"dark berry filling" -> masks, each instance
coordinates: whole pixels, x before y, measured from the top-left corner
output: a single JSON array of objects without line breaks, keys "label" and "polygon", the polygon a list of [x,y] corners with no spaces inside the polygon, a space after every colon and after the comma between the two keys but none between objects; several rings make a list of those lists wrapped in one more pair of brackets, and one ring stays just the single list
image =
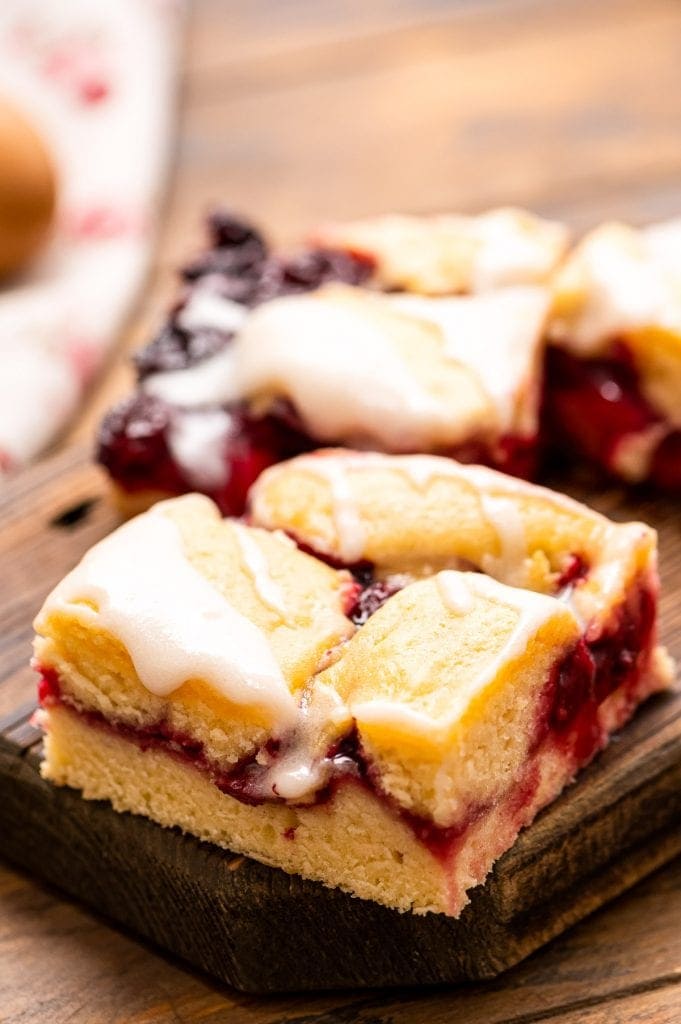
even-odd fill
[{"label": "dark berry filling", "polygon": [[364,625],[373,614],[393,595],[401,589],[401,585],[397,582],[381,580],[375,580],[360,588],[355,601],[347,613],[348,617],[358,626]]},{"label": "dark berry filling", "polygon": [[[547,434],[559,450],[580,455],[616,475],[616,455],[618,447],[624,438],[662,422],[641,392],[638,375],[629,350],[624,343],[614,343],[608,358],[589,360],[580,359],[560,349],[550,347],[547,352],[546,377],[543,418]],[[671,491],[681,490],[681,431],[675,430],[664,439],[653,453],[648,478],[658,486]]]},{"label": "dark berry filling", "polygon": [[140,380],[153,373],[165,372],[185,369],[218,353],[229,343],[230,335],[217,330],[205,328],[191,331],[184,330],[175,323],[170,323],[165,325],[153,340],[132,357]]},{"label": "dark berry filling", "polygon": [[[197,489],[197,482],[176,462],[171,449],[171,433],[173,426],[186,413],[153,396],[139,392],[121,403],[108,413],[100,427],[97,456],[98,460],[127,492],[156,491],[171,494],[178,494]],[[225,471],[223,483],[215,487],[198,486],[216,502],[224,515],[239,515],[243,512],[248,490],[263,470],[275,463],[310,450],[310,439],[285,423],[283,419],[272,415],[253,417],[243,405],[229,408],[224,444]],[[202,415],[202,410],[195,410],[191,415]]]},{"label": "dark berry filling", "polygon": [[138,392],[111,409],[101,424],[98,437],[97,459],[109,472],[115,481],[120,482],[126,491],[155,490],[178,495],[188,487],[169,449],[169,436],[173,415],[173,408],[158,398]]},{"label": "dark berry filling", "polygon": [[183,269],[183,278],[191,284],[210,275],[212,286],[223,296],[249,306],[283,295],[296,294],[317,288],[326,283],[337,281],[352,285],[364,284],[373,273],[374,265],[372,259],[343,251],[312,249],[291,256],[275,255],[271,253],[261,233],[251,224],[226,212],[215,212],[207,219],[211,246]]},{"label": "dark berry filling", "polygon": [[445,450],[439,450],[437,454],[447,456],[465,464],[482,464],[492,466],[511,475],[525,479],[533,479],[536,475],[538,446],[536,437],[521,436],[508,434],[491,443],[484,441],[470,441]]}]

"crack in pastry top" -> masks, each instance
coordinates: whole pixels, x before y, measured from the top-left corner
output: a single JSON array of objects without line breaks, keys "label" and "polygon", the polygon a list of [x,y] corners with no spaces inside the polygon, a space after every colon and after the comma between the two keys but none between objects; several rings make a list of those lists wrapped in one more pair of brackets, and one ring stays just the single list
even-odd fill
[{"label": "crack in pastry top", "polygon": [[271,575],[267,561],[254,536],[254,532],[237,521],[232,521],[232,526],[235,531],[243,561],[252,577],[256,591],[262,602],[282,617],[286,618],[286,605],[284,596],[280,586],[276,582]]},{"label": "crack in pastry top", "polygon": [[482,515],[498,537],[499,555],[485,554],[480,569],[502,582],[517,586],[520,582],[523,563],[528,554],[524,523],[515,499],[519,497],[534,497],[603,527],[602,545],[591,561],[588,588],[571,589],[570,594],[561,598],[581,621],[585,621],[607,609],[623,583],[620,573],[621,560],[655,533],[644,524],[636,522],[618,524],[565,495],[482,466],[460,464],[451,459],[429,455],[398,456],[337,449],[299,456],[287,463],[271,467],[263,473],[249,493],[255,522],[272,526],[266,507],[266,490],[269,481],[295,468],[322,478],[330,487],[333,519],[337,536],[337,554],[344,562],[353,563],[366,557],[366,529],[353,473],[368,470],[400,473],[421,493],[436,479],[453,479],[470,486],[477,492]]}]

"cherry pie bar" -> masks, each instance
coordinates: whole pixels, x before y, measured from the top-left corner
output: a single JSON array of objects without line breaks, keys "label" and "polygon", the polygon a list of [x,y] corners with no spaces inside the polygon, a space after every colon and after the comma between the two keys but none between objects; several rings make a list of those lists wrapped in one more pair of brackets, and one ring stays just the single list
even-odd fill
[{"label": "cherry pie bar", "polygon": [[662,489],[681,493],[681,219],[638,230],[619,223],[605,224],[585,237],[557,275],[551,331],[553,345],[548,349],[546,410],[550,429],[562,447],[579,453],[612,474],[632,483],[649,480]]},{"label": "cherry pie bar", "polygon": [[423,452],[445,454],[466,462],[483,462],[524,477],[532,475],[536,456],[544,339],[551,294],[546,281],[565,248],[564,228],[516,210],[498,210],[476,217],[386,218],[320,230],[308,250],[294,257],[271,255],[257,230],[226,216],[211,218],[212,247],[184,271],[185,285],[176,308],[158,337],[136,357],[139,382],[137,393],[110,412],[100,430],[99,454],[130,509],[147,507],[153,499],[197,489],[213,498],[224,513],[241,514],[248,488],[264,467],[323,445],[343,445],[396,453]]},{"label": "cherry pie bar", "polygon": [[36,621],[35,665],[39,668],[45,743],[44,777],[98,799],[274,866],[401,910],[457,915],[520,830],[575,777],[648,695],[671,684],[671,665],[656,636],[656,533],[641,523],[616,524],[566,497],[493,471],[436,456],[389,455],[338,450],[305,455],[267,469],[251,492],[248,520],[223,519],[211,499],[194,493],[159,503],[96,545],[48,597]]},{"label": "cherry pie bar", "polygon": [[324,248],[342,251],[367,261],[372,270],[370,278],[384,290],[404,291],[433,296],[474,293],[516,284],[546,284],[565,252],[568,239],[567,229],[563,224],[541,219],[526,211],[513,208],[500,208],[475,216],[445,215],[426,217],[403,215],[390,215],[324,226],[313,235],[313,241]]}]

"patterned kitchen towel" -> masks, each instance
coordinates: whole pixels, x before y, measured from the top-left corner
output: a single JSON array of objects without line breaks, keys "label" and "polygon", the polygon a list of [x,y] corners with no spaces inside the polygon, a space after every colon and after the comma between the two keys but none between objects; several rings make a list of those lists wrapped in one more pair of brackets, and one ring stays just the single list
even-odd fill
[{"label": "patterned kitchen towel", "polygon": [[77,410],[84,391],[117,338],[145,278],[151,251],[155,221],[171,152],[184,0],[2,0],[0,7],[0,94],[26,113],[46,139],[55,158],[60,179],[60,195],[55,236],[36,265],[17,283],[0,288],[0,475],[34,457],[60,433]]}]

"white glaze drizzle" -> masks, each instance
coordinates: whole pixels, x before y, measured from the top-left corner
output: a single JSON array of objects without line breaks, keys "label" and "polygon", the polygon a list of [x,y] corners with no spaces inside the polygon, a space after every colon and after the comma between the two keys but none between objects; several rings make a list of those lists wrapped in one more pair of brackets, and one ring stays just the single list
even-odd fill
[{"label": "white glaze drizzle", "polygon": [[[639,230],[620,224],[606,224],[587,236],[566,265],[568,288],[572,288],[573,275],[582,298],[575,316],[569,316],[565,322],[558,318],[551,327],[551,334],[565,346],[583,356],[596,355],[617,335],[654,325],[681,330],[681,273],[679,262],[681,247],[681,219]],[[559,274],[557,290],[560,296],[562,278]]]},{"label": "white glaze drizzle", "polygon": [[[129,522],[91,549],[78,566],[57,586],[45,603],[45,613],[68,610],[69,615],[99,626],[119,638],[129,653],[142,684],[155,695],[168,696],[188,680],[202,679],[235,704],[259,707],[269,713],[277,728],[288,729],[297,721],[297,707],[263,631],[237,611],[213,585],[193,567],[184,554],[180,530],[160,507]],[[202,501],[197,495],[178,500]]]},{"label": "white glaze drizzle", "polygon": [[444,604],[449,610],[458,615],[463,615],[470,611],[473,605],[473,601],[470,589],[465,584],[462,573],[451,570],[446,570],[438,573],[436,577],[437,584]]},{"label": "white glaze drizzle", "polygon": [[534,431],[536,427],[536,406],[532,407],[529,415],[518,416],[518,408],[524,391],[534,384],[535,368],[549,305],[549,292],[545,287],[506,287],[483,295],[436,298],[406,294],[385,297],[395,308],[433,324],[443,333],[445,357],[468,367],[478,378],[495,406],[500,427],[503,431],[518,430]]},{"label": "white glaze drizzle", "polygon": [[280,586],[272,577],[266,557],[254,537],[254,531],[234,520],[230,520],[232,528],[235,532],[243,562],[252,578],[255,589],[262,602],[285,620],[287,613],[286,602]]},{"label": "white glaze drizzle", "polygon": [[230,465],[226,455],[226,447],[232,424],[231,416],[223,408],[209,409],[180,409],[175,412],[168,433],[168,444],[174,459],[182,470],[190,486],[200,489],[206,488],[210,489],[223,486],[229,481]]},{"label": "white glaze drizzle", "polygon": [[[228,348],[188,369],[152,374],[143,383],[144,390],[180,407],[193,407],[282,394],[291,399],[311,432],[322,441],[374,439],[390,450],[429,446],[435,442],[456,444],[476,426],[489,428],[496,409],[497,429],[531,431],[536,428],[536,407],[520,399],[531,383],[548,302],[548,291],[539,287],[511,287],[481,296],[431,299],[414,295],[383,296],[339,286],[308,295],[282,298],[265,303],[242,321],[238,334]],[[417,380],[396,343],[402,331],[418,329],[419,320],[442,339],[441,359],[459,364],[474,375],[490,403],[461,394],[444,396]]]},{"label": "white glaze drizzle", "polygon": [[298,801],[317,791],[325,785],[332,769],[332,763],[327,756],[329,726],[332,725],[336,735],[349,726],[351,722],[349,709],[333,689],[321,683],[317,682],[312,690],[304,693],[299,710],[298,724],[291,743],[271,764],[267,773],[267,785],[272,793],[286,800]]},{"label": "white glaze drizzle", "polygon": [[[456,444],[475,427],[485,426],[490,410],[482,391],[475,392],[474,382],[460,394],[444,393],[414,371],[418,345],[424,331],[438,329],[394,310],[386,298],[358,289],[336,286],[308,295],[279,298],[256,308],[234,341],[234,379],[241,397],[252,398],[283,395],[291,400],[310,433],[324,443],[340,439],[363,446],[372,443],[396,451],[431,446],[434,442]],[[412,344],[414,360],[409,361],[399,343],[405,331]]]},{"label": "white glaze drizzle", "polygon": [[248,315],[248,308],[221,295],[212,289],[205,287],[195,287],[190,293],[188,301],[177,316],[177,322],[182,329],[189,331],[197,331],[203,329],[211,329],[226,333],[233,333],[239,329]]},{"label": "white glaze drizzle", "polygon": [[512,499],[520,496],[547,502],[583,520],[597,521],[605,527],[601,546],[592,559],[589,576],[590,587],[575,587],[569,602],[571,609],[585,621],[607,608],[624,587],[623,564],[629,564],[629,556],[651,531],[641,523],[617,524],[565,495],[500,473],[486,467],[460,464],[443,457],[423,455],[401,456],[347,451],[342,449],[297,457],[292,462],[267,469],[251,491],[251,501],[256,521],[266,524],[270,521],[265,493],[268,481],[294,466],[322,477],[330,486],[339,557],[349,561],[358,561],[363,557],[366,535],[359,506],[349,476],[354,470],[398,471],[407,477],[416,489],[422,490],[438,479],[456,479],[475,488],[479,497],[483,514],[497,535],[501,550],[498,556],[489,555],[481,568],[513,586],[521,579],[522,561],[527,555],[526,541],[520,513]]},{"label": "white glaze drizzle", "polygon": [[397,310],[389,298],[346,286],[329,286],[313,294],[280,298],[265,303],[249,314],[229,347],[189,368],[149,375],[142,384],[144,390],[176,406],[194,408],[209,404],[223,405],[241,399],[267,404],[277,397],[289,397],[310,433],[321,441],[343,440],[360,446],[377,445],[395,451],[459,443],[476,430],[488,429],[494,418],[494,398],[463,361],[445,389],[434,385],[432,367],[424,365],[423,376],[416,371],[424,332],[434,343],[433,357],[446,367],[445,349],[439,324]]},{"label": "white glaze drizzle", "polygon": [[[353,564],[362,558],[366,537],[361,514],[347,471],[348,465],[346,460],[341,464],[333,458],[322,456],[303,457],[305,468],[312,468],[315,475],[321,476],[329,484],[332,498],[332,515],[338,538],[338,557],[347,564]],[[371,454],[367,457],[359,455],[359,465],[367,465],[366,459],[372,460]]]},{"label": "white glaze drizzle", "polygon": [[141,386],[143,390],[173,405],[183,408],[195,408],[212,404],[219,405],[235,401],[241,396],[235,382],[234,347],[231,343],[213,356],[185,369],[152,374],[145,378]]},{"label": "white glaze drizzle", "polygon": [[522,578],[523,563],[527,556],[527,541],[525,524],[517,502],[511,497],[494,495],[481,490],[479,495],[483,516],[496,534],[499,544],[499,555],[485,553],[481,560],[481,568],[487,573],[508,583],[520,582]]}]

